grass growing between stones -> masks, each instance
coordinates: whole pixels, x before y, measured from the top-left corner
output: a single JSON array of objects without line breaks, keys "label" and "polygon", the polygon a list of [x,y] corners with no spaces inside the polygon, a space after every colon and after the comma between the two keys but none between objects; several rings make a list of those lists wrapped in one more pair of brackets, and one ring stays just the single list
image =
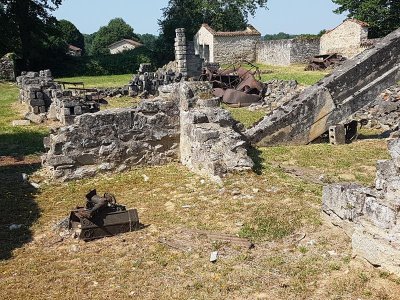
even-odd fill
[{"label": "grass growing between stones", "polygon": [[[20,172],[32,173],[38,166],[33,159],[18,166],[18,161],[7,158],[0,167],[0,264],[0,299],[81,299],[83,294],[88,299],[351,299],[396,299],[400,292],[398,279],[351,258],[350,240],[339,230],[326,224],[320,216],[322,184],[315,183],[315,179],[332,182],[339,181],[356,181],[370,185],[375,175],[375,160],[387,158],[386,142],[382,140],[361,140],[353,144],[336,147],[320,144],[306,146],[253,149],[251,153],[256,163],[255,172],[231,175],[224,179],[224,186],[218,186],[191,173],[178,163],[157,167],[147,167],[116,174],[101,175],[94,178],[62,184],[56,183],[43,183],[38,191],[20,181]],[[69,239],[63,240],[52,230],[54,224],[68,215],[71,209],[84,203],[84,194],[94,187],[100,192],[113,192],[121,204],[138,209],[141,222],[149,226],[139,231],[87,243]],[[193,238],[185,241],[191,251],[180,251],[159,243],[160,237],[179,241],[182,229],[205,230],[247,237],[255,243],[255,248],[250,250],[231,245]],[[17,96],[16,87],[0,86],[8,100],[1,99],[1,130],[12,130],[8,124],[18,113],[13,111],[11,104]],[[209,262],[210,251],[219,250],[219,260],[214,264]],[[21,224],[21,228],[15,231],[8,230],[10,224]],[[34,126],[28,130],[41,133],[42,127]]]},{"label": "grass growing between stones", "polygon": [[222,104],[223,108],[228,110],[231,114],[234,119],[242,123],[246,128],[250,128],[251,127],[257,122],[263,118],[266,114],[266,110],[261,110],[251,111],[247,108],[236,108],[228,106],[229,105]]}]

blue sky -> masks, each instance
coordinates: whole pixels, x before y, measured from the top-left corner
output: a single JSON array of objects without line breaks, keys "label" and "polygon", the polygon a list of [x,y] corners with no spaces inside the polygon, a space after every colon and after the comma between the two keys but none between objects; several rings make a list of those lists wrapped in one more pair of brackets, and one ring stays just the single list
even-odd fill
[{"label": "blue sky", "polygon": [[[168,0],[64,0],[62,6],[53,14],[59,19],[67,19],[74,23],[82,33],[92,33],[98,30],[100,26],[106,25],[111,18],[121,17],[134,28],[135,32],[142,34],[147,33],[158,34],[158,27],[157,20],[161,17],[162,13],[161,9],[167,5]],[[284,32],[293,34],[308,33],[318,33],[320,30],[333,28],[342,22],[347,17],[344,15],[337,15],[332,12],[336,5],[330,0],[269,0],[268,5],[268,10],[264,9],[259,9],[255,17],[248,21],[257,28],[262,34]]]}]

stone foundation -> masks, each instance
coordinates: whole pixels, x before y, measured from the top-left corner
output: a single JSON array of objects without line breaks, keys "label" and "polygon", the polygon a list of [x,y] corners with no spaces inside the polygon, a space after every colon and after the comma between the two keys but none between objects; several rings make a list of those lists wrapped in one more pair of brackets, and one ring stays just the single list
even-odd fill
[{"label": "stone foundation", "polygon": [[377,176],[374,188],[367,188],[353,184],[336,184],[325,187],[323,193],[323,205],[322,209],[332,223],[342,228],[351,237],[354,254],[366,259],[373,265],[383,268],[400,276],[400,158],[400,138],[389,142],[389,150],[392,160],[379,161],[377,165]]},{"label": "stone foundation", "polygon": [[45,70],[38,72],[22,72],[21,76],[17,77],[17,83],[20,88],[20,102],[26,104],[29,112],[25,117],[35,123],[40,123],[47,119],[58,120],[64,125],[69,125],[73,123],[75,117],[83,114],[96,112],[100,110],[99,104],[89,99],[91,95],[82,95],[79,91],[63,90],[61,86],[54,81],[50,70]]},{"label": "stone foundation", "polygon": [[185,82],[160,87],[160,98],[142,100],[137,108],[130,108],[110,110],[76,117],[70,126],[62,127],[45,139],[45,146],[49,152],[42,158],[44,166],[51,172],[53,178],[63,181],[83,178],[93,176],[98,173],[108,171],[119,171],[138,165],[161,165],[179,159],[193,171],[217,181],[226,173],[233,171],[249,170],[254,165],[247,155],[246,144],[241,135],[235,129],[236,123],[227,111],[220,108],[214,107],[219,103],[215,100],[202,100],[202,95],[211,95],[211,84],[202,82]]}]

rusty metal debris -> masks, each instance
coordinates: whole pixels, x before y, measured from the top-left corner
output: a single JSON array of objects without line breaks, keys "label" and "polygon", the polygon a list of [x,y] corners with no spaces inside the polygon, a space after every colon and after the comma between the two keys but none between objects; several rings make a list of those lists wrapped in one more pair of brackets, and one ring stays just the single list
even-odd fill
[{"label": "rusty metal debris", "polygon": [[107,193],[105,193],[103,197],[98,196],[96,190],[93,190],[86,195],[86,207],[78,207],[70,213],[69,222],[69,229],[75,232],[75,235],[80,239],[87,241],[133,231],[140,229],[139,217],[136,209],[127,210],[126,207],[117,203],[114,195]]},{"label": "rusty metal debris", "polygon": [[310,58],[309,63],[305,69],[307,71],[313,71],[324,70],[330,67],[335,67],[340,64],[346,59],[342,56],[336,53],[333,54],[319,55]]},{"label": "rusty metal debris", "polygon": [[223,102],[230,105],[239,107],[246,106],[259,102],[265,94],[265,87],[260,81],[255,78],[256,74],[260,80],[260,73],[258,67],[248,62],[246,63],[252,67],[249,70],[240,66],[231,66],[225,69],[221,69],[218,64],[209,64],[204,66],[202,74],[199,79],[202,81],[210,81],[213,86],[213,95],[222,98]]}]

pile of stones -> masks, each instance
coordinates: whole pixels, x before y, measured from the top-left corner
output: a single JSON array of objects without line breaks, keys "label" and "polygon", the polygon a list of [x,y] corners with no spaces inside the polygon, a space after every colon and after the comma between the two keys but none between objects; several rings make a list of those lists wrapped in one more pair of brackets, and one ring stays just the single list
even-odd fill
[{"label": "pile of stones", "polygon": [[266,88],[266,93],[264,98],[264,102],[266,106],[270,107],[272,109],[279,107],[284,104],[288,97],[292,98],[296,93],[298,86],[297,80],[282,80],[275,79],[263,83]]},{"label": "pile of stones", "polygon": [[397,129],[400,121],[400,85],[397,85],[385,90],[374,102],[359,111],[354,115],[353,119],[358,120],[368,120],[367,128],[390,130]]}]

